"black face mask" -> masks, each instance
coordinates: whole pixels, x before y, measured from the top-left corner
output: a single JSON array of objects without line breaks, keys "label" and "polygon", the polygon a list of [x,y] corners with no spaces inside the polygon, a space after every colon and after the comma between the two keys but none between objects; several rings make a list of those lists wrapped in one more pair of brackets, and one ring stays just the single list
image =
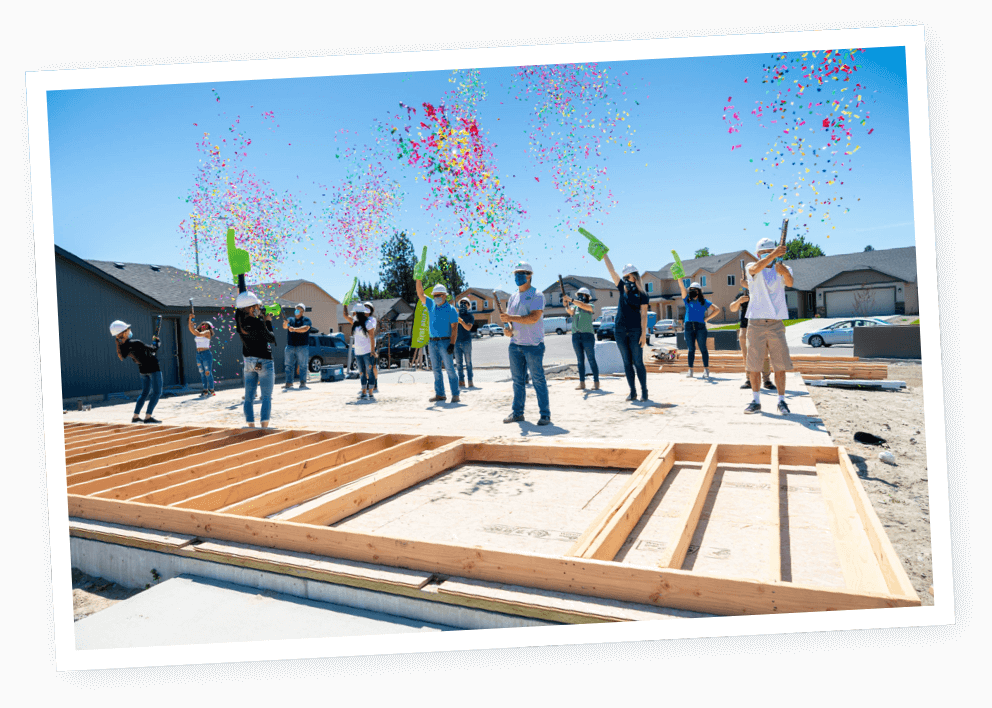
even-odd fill
[{"label": "black face mask", "polygon": [[581,294],[577,296],[578,300],[583,303],[588,303],[589,301],[589,296],[584,294]]},{"label": "black face mask", "polygon": [[694,299],[699,298],[701,294],[699,290],[695,289],[691,289],[689,292],[689,299]]},{"label": "black face mask", "polygon": [[636,283],[633,282],[625,279],[624,283],[625,287],[628,292],[633,292],[636,288]]}]

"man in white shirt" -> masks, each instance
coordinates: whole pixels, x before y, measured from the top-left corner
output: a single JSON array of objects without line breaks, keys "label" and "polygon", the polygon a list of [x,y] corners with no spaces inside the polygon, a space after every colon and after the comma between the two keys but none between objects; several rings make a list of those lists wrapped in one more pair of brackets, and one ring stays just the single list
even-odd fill
[{"label": "man in white shirt", "polygon": [[778,396],[778,412],[784,416],[790,413],[784,399],[786,372],[793,368],[786,339],[783,320],[789,318],[784,289],[793,285],[793,274],[790,267],[775,260],[786,253],[786,246],[776,246],[772,239],[764,238],[757,243],[756,251],[759,261],[748,264],[747,271],[750,300],[746,315],[748,319],[748,342],[746,368],[750,380],[753,398],[745,413],[752,414],[761,412],[760,393],[762,364],[766,354],[770,360]]}]

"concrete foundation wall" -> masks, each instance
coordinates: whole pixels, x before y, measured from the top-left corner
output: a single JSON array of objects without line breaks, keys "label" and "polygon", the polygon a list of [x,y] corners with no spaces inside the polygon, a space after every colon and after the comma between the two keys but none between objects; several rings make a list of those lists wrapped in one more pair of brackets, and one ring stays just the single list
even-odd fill
[{"label": "concrete foundation wall", "polygon": [[[714,338],[714,345],[713,350],[728,350],[739,351],[738,330],[719,330],[717,331],[708,331],[707,338]],[[687,344],[685,338],[684,332],[678,332],[676,336],[677,345],[679,349],[687,349]]]},{"label": "concrete foundation wall", "polygon": [[922,359],[920,332],[920,328],[916,326],[884,326],[882,327],[855,327],[853,331],[853,339],[854,345],[853,356],[861,358],[897,358]]}]

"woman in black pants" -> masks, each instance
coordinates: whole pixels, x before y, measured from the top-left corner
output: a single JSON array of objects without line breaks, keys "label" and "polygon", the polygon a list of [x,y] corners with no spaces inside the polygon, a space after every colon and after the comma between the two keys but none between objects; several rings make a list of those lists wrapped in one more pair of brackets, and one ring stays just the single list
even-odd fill
[{"label": "woman in black pants", "polygon": [[627,264],[622,271],[622,275],[617,274],[608,256],[604,255],[603,259],[619,292],[619,299],[614,328],[615,340],[620,351],[630,392],[627,401],[636,401],[635,372],[641,387],[641,401],[647,401],[646,369],[643,362],[643,349],[646,342],[647,314],[649,299],[645,292],[637,269],[631,264]]},{"label": "woman in black pants", "polygon": [[[157,357],[157,351],[160,341],[157,336],[153,336],[151,346],[132,338],[131,326],[120,320],[115,320],[110,327],[111,334],[114,336],[119,359],[131,358],[138,364],[140,377],[142,382],[142,390],[137,400],[131,423],[143,422],[149,424],[157,424],[161,422],[153,417],[152,413],[163,391],[163,377]],[[146,416],[143,421],[140,417],[141,408],[147,402]]]},{"label": "woman in black pants", "polygon": [[695,353],[697,345],[702,355],[705,377],[709,378],[708,363],[707,334],[707,323],[720,312],[721,308],[713,304],[703,296],[701,285],[697,282],[691,282],[687,293],[683,279],[679,279],[678,282],[685,306],[684,332],[688,350],[688,377],[692,379]]}]

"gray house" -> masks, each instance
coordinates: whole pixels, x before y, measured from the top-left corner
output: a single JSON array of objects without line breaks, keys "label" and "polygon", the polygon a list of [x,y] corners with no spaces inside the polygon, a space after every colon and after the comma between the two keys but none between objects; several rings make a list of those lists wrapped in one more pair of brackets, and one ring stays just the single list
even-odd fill
[{"label": "gray house", "polygon": [[[214,375],[218,385],[240,379],[242,368],[241,342],[234,331],[233,305],[238,289],[232,284],[200,276],[170,266],[85,260],[55,245],[57,290],[62,386],[64,399],[100,395],[106,399],[112,395],[138,391],[142,387],[137,367],[132,361],[119,361],[109,329],[110,322],[119,319],[131,324],[134,338],[150,343],[156,316],[163,316],[160,333],[161,343],[158,355],[166,388],[183,389],[189,385],[199,388],[200,378],[196,365],[194,340],[186,325],[192,297],[198,322],[209,318],[218,330],[213,345]],[[282,351],[286,341],[285,333],[277,321],[274,326],[277,341],[273,348],[277,377],[282,375]],[[296,303],[278,300],[282,306],[291,308]]]}]

